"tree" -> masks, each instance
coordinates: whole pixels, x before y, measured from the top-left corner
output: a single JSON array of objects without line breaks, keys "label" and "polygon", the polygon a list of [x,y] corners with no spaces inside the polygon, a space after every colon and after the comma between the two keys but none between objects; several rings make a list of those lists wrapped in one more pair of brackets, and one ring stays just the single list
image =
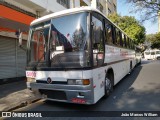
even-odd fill
[{"label": "tree", "polygon": [[134,9],[133,12],[137,12],[135,13],[140,12],[144,14],[144,15],[141,16],[142,22],[146,20],[153,19],[151,20],[156,20],[159,12],[160,10],[160,0],[126,0],[128,4],[129,3],[132,4]]},{"label": "tree", "polygon": [[123,17],[117,14],[111,14],[110,16],[109,14],[109,19],[120,27],[129,37],[133,39],[136,44],[143,43],[145,40],[145,30],[144,26],[141,25],[134,17],[128,16],[123,16]]},{"label": "tree", "polygon": [[151,48],[154,49],[155,48],[160,49],[160,32],[155,34],[150,34],[146,36],[146,40],[151,43]]}]

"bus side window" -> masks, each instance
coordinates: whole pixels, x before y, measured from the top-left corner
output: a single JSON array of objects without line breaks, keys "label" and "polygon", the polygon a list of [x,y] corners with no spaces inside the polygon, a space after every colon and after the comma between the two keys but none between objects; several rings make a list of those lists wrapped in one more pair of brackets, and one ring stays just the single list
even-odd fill
[{"label": "bus side window", "polygon": [[113,44],[116,44],[117,39],[116,41],[117,38],[116,37],[116,28],[114,27],[112,27],[112,32],[113,40]]},{"label": "bus side window", "polygon": [[105,36],[106,38],[105,39],[107,44],[113,44],[112,35],[112,27],[110,23],[109,22],[105,22]]},{"label": "bus side window", "polygon": [[120,32],[116,27],[116,46],[120,46]]},{"label": "bus side window", "polygon": [[94,66],[101,66],[103,64],[104,54],[104,49],[103,34],[103,23],[100,19],[99,21],[99,18],[92,16],[92,22],[94,23],[92,31],[92,40],[93,56],[93,62]]},{"label": "bus side window", "polygon": [[127,40],[126,35],[124,35],[124,45],[123,45],[126,49],[127,47],[127,43],[126,38]]},{"label": "bus side window", "polygon": [[101,48],[102,47],[99,48],[99,45],[102,44],[103,44],[103,26],[102,21],[97,18],[93,16],[92,19],[93,24],[94,22],[92,33],[93,47],[95,49],[99,49],[100,50]]},{"label": "bus side window", "polygon": [[131,39],[131,49],[133,49],[133,41]]},{"label": "bus side window", "polygon": [[130,41],[128,37],[127,40],[127,48],[130,48]]},{"label": "bus side window", "polygon": [[120,46],[123,47],[124,40],[122,40],[122,32],[121,31],[119,32],[120,38]]},{"label": "bus side window", "polygon": [[130,39],[128,37],[127,41],[127,45],[129,49],[130,47]]},{"label": "bus side window", "polygon": [[128,37],[128,48],[131,49],[131,41]]},{"label": "bus side window", "polygon": [[133,51],[134,49],[134,44],[133,39],[131,43],[133,44],[131,44]]}]

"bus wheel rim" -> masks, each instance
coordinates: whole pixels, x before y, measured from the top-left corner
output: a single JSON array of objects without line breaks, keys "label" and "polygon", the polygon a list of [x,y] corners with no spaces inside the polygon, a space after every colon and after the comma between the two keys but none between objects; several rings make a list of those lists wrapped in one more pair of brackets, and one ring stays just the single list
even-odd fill
[{"label": "bus wheel rim", "polygon": [[106,91],[107,93],[109,89],[110,92],[111,88],[111,82],[107,77],[106,79]]}]

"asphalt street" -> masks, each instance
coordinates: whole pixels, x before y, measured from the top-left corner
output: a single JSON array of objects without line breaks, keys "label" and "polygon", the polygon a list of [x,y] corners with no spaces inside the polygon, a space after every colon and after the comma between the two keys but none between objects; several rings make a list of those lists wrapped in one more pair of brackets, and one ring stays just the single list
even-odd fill
[{"label": "asphalt street", "polygon": [[[17,111],[58,111],[64,113],[64,111],[78,111],[82,112],[89,111],[103,111],[101,112],[108,111],[160,111],[160,60],[158,61],[154,61],[150,60],[150,61],[143,60],[141,65],[136,66],[130,75],[128,75],[121,80],[114,88],[114,90],[112,94],[106,99],[102,98],[99,102],[94,105],[81,105],[65,103],[47,101],[41,100],[26,107],[18,109]],[[128,119],[139,120],[143,119],[146,120],[146,119],[153,120],[159,120],[160,118],[154,117],[149,117],[145,118],[139,117],[131,117],[133,118],[125,117],[120,117],[118,118],[113,117],[109,118],[106,119],[112,119],[124,120]],[[100,118],[105,120],[106,118],[102,117],[94,117],[90,118],[86,117],[77,117],[79,118],[71,117],[58,117],[54,119],[60,120],[63,119],[73,120],[71,119],[89,119],[93,120],[96,119],[100,119]],[[44,118],[50,120],[54,118]]]}]

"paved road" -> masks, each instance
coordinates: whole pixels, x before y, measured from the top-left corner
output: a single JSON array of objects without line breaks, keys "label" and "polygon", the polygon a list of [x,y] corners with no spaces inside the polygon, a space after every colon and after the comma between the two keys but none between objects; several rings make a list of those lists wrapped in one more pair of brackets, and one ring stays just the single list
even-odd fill
[{"label": "paved road", "polygon": [[[137,66],[130,75],[127,75],[121,82],[116,85],[113,93],[106,99],[101,99],[97,104],[93,105],[80,105],[64,103],[52,102],[47,102],[42,100],[29,106],[19,109],[18,111],[22,110],[23,111],[160,111],[160,61],[147,61],[143,60],[141,65]],[[133,120],[138,120],[143,118],[141,117],[135,118],[132,117]],[[160,118],[158,118],[152,117],[154,118],[149,118],[149,120],[156,119],[160,119]],[[116,119],[124,120],[124,118],[117,118]],[[70,119],[68,120],[74,119],[73,117],[67,119]],[[55,118],[58,119],[58,120],[63,118]],[[91,118],[94,119],[98,119],[100,118]],[[115,118],[109,118],[114,120]],[[106,119],[104,118],[100,117],[102,118],[101,119]],[[50,118],[45,118],[48,119],[52,119]],[[126,119],[131,119],[129,118],[125,118]],[[79,118],[77,119],[81,119],[83,118]],[[86,119],[88,118],[84,118],[82,119]]]}]

